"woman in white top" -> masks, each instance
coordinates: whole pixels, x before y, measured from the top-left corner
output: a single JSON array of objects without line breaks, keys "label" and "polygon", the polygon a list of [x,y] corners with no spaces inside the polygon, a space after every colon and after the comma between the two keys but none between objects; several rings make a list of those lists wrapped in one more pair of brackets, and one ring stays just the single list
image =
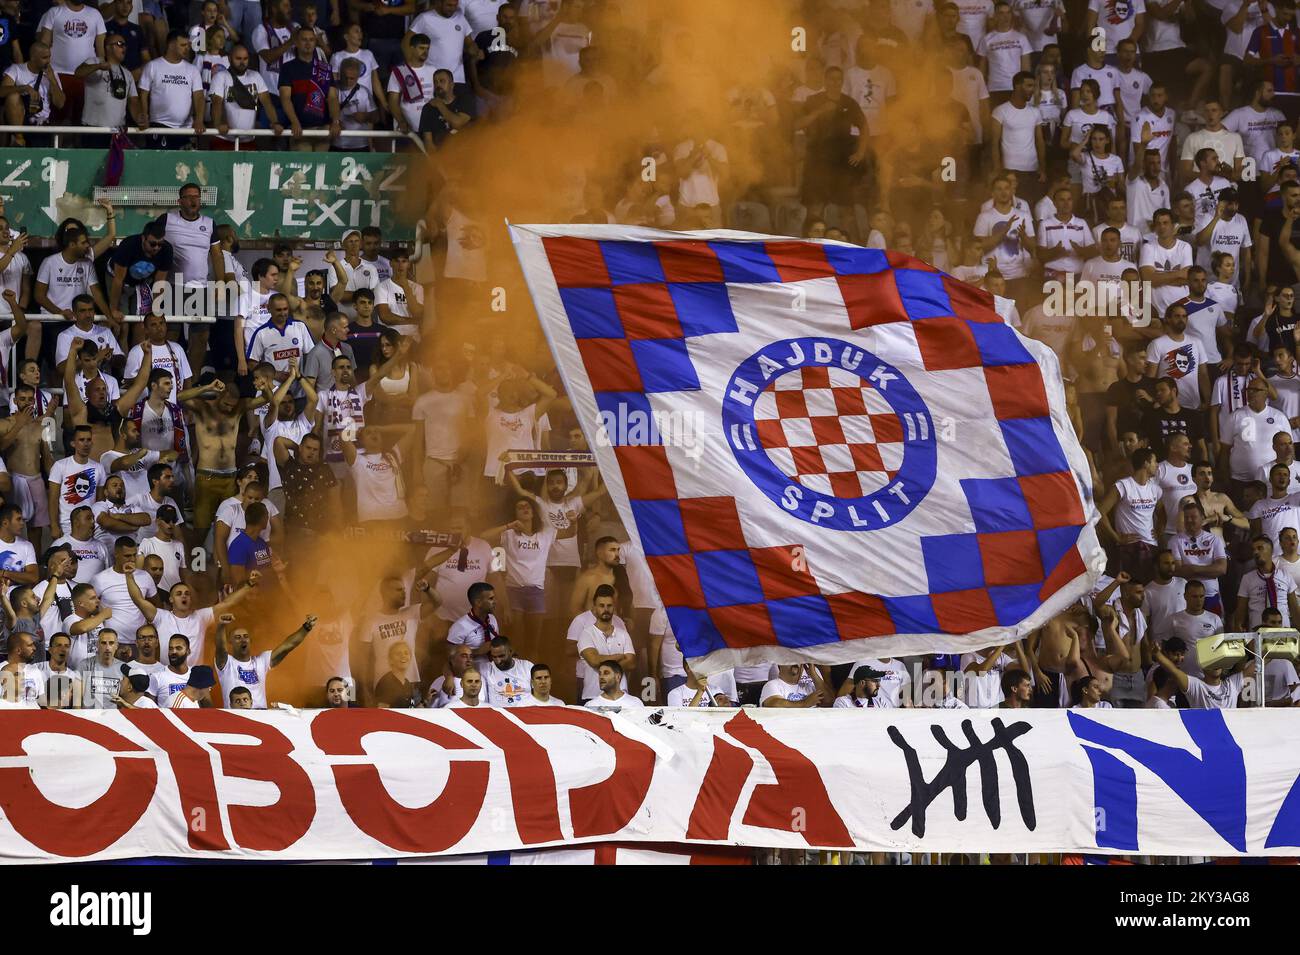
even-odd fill
[{"label": "woman in white top", "polygon": [[1047,150],[1048,168],[1054,168],[1059,160],[1064,157],[1064,152],[1058,144],[1058,133],[1064,116],[1068,109],[1068,98],[1064,90],[1060,89],[1057,84],[1057,66],[1050,62],[1040,62],[1036,70],[1036,91],[1029,104],[1039,110]]},{"label": "woman in white top", "polygon": [[499,544],[505,550],[506,577],[509,611],[509,625],[513,634],[519,634],[520,654],[536,651],[546,610],[545,585],[548,555],[558,532],[543,516],[530,498],[520,497],[515,502],[515,522],[485,531],[481,536],[490,543]]},{"label": "woman in white top", "polygon": [[1072,157],[1068,165],[1071,183],[1082,185],[1084,169],[1073,157],[1073,148],[1089,143],[1091,131],[1098,126],[1110,129],[1113,138],[1116,121],[1113,115],[1098,105],[1100,87],[1096,80],[1089,78],[1081,82],[1079,90],[1079,107],[1067,111],[1061,127],[1060,146],[1071,153]]},{"label": "woman in white top", "polygon": [[367,391],[370,402],[366,410],[367,424],[409,423],[414,402],[423,389],[424,384],[421,380],[421,369],[411,358],[412,340],[389,328],[384,328],[381,334],[378,356],[367,381]]},{"label": "woman in white top", "polygon": [[1097,207],[1099,195],[1108,190],[1111,195],[1119,195],[1124,179],[1124,165],[1122,159],[1112,151],[1113,143],[1111,131],[1105,126],[1093,126],[1086,143],[1077,145],[1071,151],[1071,160],[1082,168],[1082,190],[1086,203],[1086,214],[1090,221],[1100,221],[1104,218],[1103,211]]}]

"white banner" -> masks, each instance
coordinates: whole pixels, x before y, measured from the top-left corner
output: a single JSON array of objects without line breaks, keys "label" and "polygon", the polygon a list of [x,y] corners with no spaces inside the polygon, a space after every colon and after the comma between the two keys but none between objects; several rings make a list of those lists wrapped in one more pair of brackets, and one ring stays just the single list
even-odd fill
[{"label": "white banner", "polygon": [[421,711],[371,710],[236,713],[224,710],[114,712],[4,711],[0,718],[0,858],[7,862],[171,856],[313,860],[484,853],[586,843],[701,843],[878,851],[1103,852],[1207,856],[1300,854],[1300,748],[1291,744],[1295,715],[1279,711],[739,710],[643,710],[610,718],[573,707]]}]

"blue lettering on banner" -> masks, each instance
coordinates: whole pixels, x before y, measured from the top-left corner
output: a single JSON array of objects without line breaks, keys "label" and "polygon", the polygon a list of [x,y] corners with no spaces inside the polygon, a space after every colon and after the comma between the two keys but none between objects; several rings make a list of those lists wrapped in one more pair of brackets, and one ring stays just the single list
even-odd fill
[{"label": "blue lettering on banner", "polygon": [[[1186,750],[1157,743],[1103,725],[1071,711],[1067,714],[1071,728],[1081,742],[1121,751],[1160,778],[1173,792],[1237,851],[1246,851],[1246,772],[1242,749],[1232,736],[1220,710],[1191,710],[1178,713],[1191,739],[1202,754],[1201,759]],[[1093,769],[1098,847],[1138,852],[1137,784],[1134,770],[1107,751],[1084,746]]]}]

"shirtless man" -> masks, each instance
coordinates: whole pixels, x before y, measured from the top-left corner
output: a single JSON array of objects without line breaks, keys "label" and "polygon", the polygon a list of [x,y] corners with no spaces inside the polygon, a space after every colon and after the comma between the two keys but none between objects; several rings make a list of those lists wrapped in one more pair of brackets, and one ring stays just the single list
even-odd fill
[{"label": "shirtless man", "polygon": [[[138,375],[131,387],[114,402],[109,401],[106,383],[102,377],[88,381],[84,401],[80,395],[75,383],[78,363],[70,361],[64,367],[64,391],[67,402],[64,421],[65,427],[87,425],[92,429],[91,459],[98,460],[104,451],[112,449],[116,442],[114,427],[117,420],[128,416],[140,399],[148,383],[148,376]],[[69,353],[76,354],[82,346],[83,338],[73,338]],[[145,351],[146,364],[152,361],[152,345],[145,341],[141,346]]]},{"label": "shirtless man", "polygon": [[242,399],[234,388],[219,378],[201,386],[201,391],[183,403],[193,415],[195,462],[194,520],[189,533],[188,545],[192,548],[202,546],[214,521],[217,509],[223,501],[237,494],[237,446],[241,420],[246,410],[265,404],[269,396],[264,392],[251,399]]},{"label": "shirtless man", "polygon": [[1109,698],[1115,706],[1144,706],[1146,693],[1138,643],[1145,640],[1145,619],[1141,609],[1143,585],[1134,580],[1122,585],[1119,606],[1104,604],[1097,609],[1107,653],[1100,653],[1091,637],[1081,648],[1081,654],[1088,676],[1095,678],[1101,696]]},{"label": "shirtless man", "polygon": [[620,544],[614,537],[604,537],[597,541],[594,547],[595,562],[578,574],[570,602],[569,619],[582,613],[591,603],[596,588],[602,585],[615,586],[615,575],[614,568],[619,564]]},{"label": "shirtless man", "polygon": [[1081,622],[1086,613],[1078,608],[1073,608],[1050,619],[1041,629],[1029,635],[1029,659],[1035,678],[1033,706],[1037,708],[1058,708],[1061,704],[1061,686],[1068,686],[1076,679],[1087,674],[1080,655],[1080,647],[1083,640],[1091,639]]},{"label": "shirtless man", "polygon": [[53,417],[49,415],[38,417],[34,415],[35,389],[30,384],[20,383],[15,389],[16,412],[9,420],[9,428],[0,439],[5,461],[9,470],[16,502],[21,506],[28,526],[28,537],[38,553],[43,553],[44,547],[49,541],[43,539],[44,529],[51,527],[45,476],[53,465],[53,455],[41,436],[45,421],[50,421],[50,429],[54,427]]}]

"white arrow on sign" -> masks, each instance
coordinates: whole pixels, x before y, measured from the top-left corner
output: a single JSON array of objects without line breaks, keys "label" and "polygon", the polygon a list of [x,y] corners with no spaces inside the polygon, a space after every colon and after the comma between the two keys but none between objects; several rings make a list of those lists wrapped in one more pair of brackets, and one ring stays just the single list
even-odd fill
[{"label": "white arrow on sign", "polygon": [[232,171],[233,186],[235,197],[234,206],[226,211],[232,221],[236,226],[240,226],[252,216],[254,210],[250,209],[248,204],[251,188],[254,165],[250,163],[234,163]]},{"label": "white arrow on sign", "polygon": [[49,202],[42,209],[51,221],[58,223],[60,219],[57,208],[57,200],[65,194],[70,163],[66,160],[62,160],[46,157],[43,163],[42,177],[49,185]]}]

